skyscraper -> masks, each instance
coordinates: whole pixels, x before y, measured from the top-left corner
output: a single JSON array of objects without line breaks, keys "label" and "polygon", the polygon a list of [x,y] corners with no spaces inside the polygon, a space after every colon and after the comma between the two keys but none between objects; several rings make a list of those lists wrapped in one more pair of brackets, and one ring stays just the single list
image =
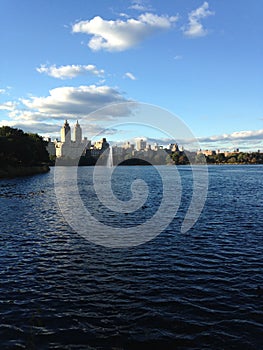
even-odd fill
[{"label": "skyscraper", "polygon": [[71,141],[71,130],[67,120],[65,120],[65,122],[61,129],[61,142],[64,143],[70,143]]},{"label": "skyscraper", "polygon": [[81,143],[82,139],[82,130],[79,123],[78,124],[78,119],[74,127],[73,136],[73,141],[74,141],[79,144]]}]

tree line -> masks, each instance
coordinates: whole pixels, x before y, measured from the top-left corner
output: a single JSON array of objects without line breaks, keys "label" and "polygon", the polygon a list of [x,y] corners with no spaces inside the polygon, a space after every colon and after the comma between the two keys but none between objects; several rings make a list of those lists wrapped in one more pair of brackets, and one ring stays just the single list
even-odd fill
[{"label": "tree line", "polygon": [[230,153],[226,155],[224,153],[220,153],[212,155],[205,156],[204,154],[197,154],[193,152],[177,151],[179,152],[173,152],[167,156],[166,162],[177,165],[185,165],[190,163],[193,164],[206,164],[204,163],[211,164],[263,164],[263,153],[259,152],[248,152]]},{"label": "tree line", "polygon": [[[32,166],[46,164],[52,164],[46,148],[48,143],[42,139],[42,137],[35,133],[26,133],[20,129],[14,128],[8,126],[0,127],[0,165],[2,168],[10,165],[15,167],[20,166]],[[167,151],[148,152],[145,154],[138,152],[137,157],[130,154],[126,154],[121,156],[115,156],[115,164],[123,163],[129,165],[137,164],[142,165],[147,163],[156,165],[165,164],[185,165],[190,164],[259,164],[263,164],[263,153],[257,152],[248,152],[230,153],[226,155],[223,153],[215,154],[207,156],[193,152],[185,151],[168,152]],[[87,156],[86,156],[82,165],[93,165],[96,163],[96,159],[90,164],[86,164]],[[138,158],[136,161],[131,158]]]},{"label": "tree line", "polygon": [[46,149],[47,143],[42,137],[37,134],[31,133],[26,133],[20,129],[13,128],[8,126],[0,127],[0,166],[3,167],[10,165],[15,167],[22,166],[30,166],[41,165],[44,163],[49,163],[49,155]]}]

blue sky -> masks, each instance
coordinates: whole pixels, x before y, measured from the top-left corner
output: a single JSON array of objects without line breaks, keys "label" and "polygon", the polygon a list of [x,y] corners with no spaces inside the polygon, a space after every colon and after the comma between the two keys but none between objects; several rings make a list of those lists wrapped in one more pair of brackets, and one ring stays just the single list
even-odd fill
[{"label": "blue sky", "polygon": [[[97,113],[90,118],[90,113],[108,105],[122,102],[135,101],[157,106],[181,118],[191,130],[203,148],[210,148],[252,150],[263,149],[263,39],[263,28],[262,21],[263,5],[262,1],[210,0],[206,1],[190,0],[151,0],[147,1],[99,0],[95,2],[83,0],[66,1],[50,0],[2,0],[0,15],[1,74],[0,79],[0,125],[9,125],[53,137],[59,136],[59,130],[65,118],[73,125],[77,119],[89,121],[89,125],[84,132],[88,138],[107,126],[107,115]],[[146,128],[133,126],[133,132],[127,132],[127,127],[112,128],[107,137],[110,141],[115,142],[136,136],[154,139],[164,143],[169,141],[155,131],[147,134]],[[109,117],[116,124],[132,121],[131,114],[116,109]],[[157,123],[156,114],[151,121],[153,128]],[[164,114],[163,123],[171,122]]]}]

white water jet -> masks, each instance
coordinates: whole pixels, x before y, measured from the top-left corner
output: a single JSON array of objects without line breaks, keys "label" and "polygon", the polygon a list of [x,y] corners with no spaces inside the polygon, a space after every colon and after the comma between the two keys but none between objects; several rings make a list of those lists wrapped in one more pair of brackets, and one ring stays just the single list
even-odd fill
[{"label": "white water jet", "polygon": [[109,168],[113,167],[113,151],[112,147],[109,147],[109,152],[107,160],[107,167]]}]

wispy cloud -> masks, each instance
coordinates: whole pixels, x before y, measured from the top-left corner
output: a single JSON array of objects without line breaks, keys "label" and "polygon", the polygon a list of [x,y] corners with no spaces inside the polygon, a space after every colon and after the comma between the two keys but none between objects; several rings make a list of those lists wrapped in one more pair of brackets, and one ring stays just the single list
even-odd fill
[{"label": "wispy cloud", "polygon": [[66,65],[57,67],[56,65],[52,65],[48,67],[47,65],[42,65],[36,69],[39,73],[43,73],[55,78],[62,79],[71,79],[88,73],[92,74],[96,76],[103,77],[104,73],[104,69],[99,69],[94,65],[88,64],[90,65]]},{"label": "wispy cloud", "polygon": [[182,28],[184,35],[185,35],[192,38],[199,37],[207,35],[208,31],[204,28],[200,20],[209,16],[214,15],[214,12],[210,11],[208,2],[204,2],[202,6],[194,10],[189,13],[188,18],[189,21],[187,25]]},{"label": "wispy cloud", "polygon": [[124,76],[125,77],[126,77],[132,80],[136,80],[136,78],[132,73],[128,72],[126,72]]},{"label": "wispy cloud", "polygon": [[[26,132],[34,133],[38,133],[45,137],[60,138],[60,131],[62,124],[59,120],[55,123],[42,122],[29,120],[12,121],[8,120],[0,120],[0,126],[8,126],[16,128],[21,129]],[[81,123],[82,130],[84,135],[90,138],[94,137],[97,135],[102,135],[104,136],[109,135],[116,134],[117,130],[113,128],[109,128],[105,130],[103,127],[96,124],[88,123]],[[72,127],[76,120],[75,118],[72,122]]]},{"label": "wispy cloud", "polygon": [[139,0],[136,0],[131,2],[133,3],[127,8],[139,11],[152,11],[152,9],[151,5],[147,4],[145,1]]},{"label": "wispy cloud", "polygon": [[162,30],[166,30],[172,27],[173,24],[178,20],[178,16],[171,16],[171,17],[163,15],[159,16],[151,13],[143,13],[137,19],[132,18],[125,20],[105,20],[99,16],[97,16],[90,20],[82,21],[75,23],[72,27],[72,31],[75,33],[84,33],[92,36],[87,45],[94,51],[104,50],[111,51],[123,51],[131,48],[137,45],[157,31]]},{"label": "wispy cloud", "polygon": [[183,56],[181,55],[176,55],[175,57],[174,55],[174,60],[182,60],[183,58]]},{"label": "wispy cloud", "polygon": [[12,87],[8,86],[4,88],[0,88],[0,96],[1,94],[4,95],[10,95],[10,89],[11,91]]},{"label": "wispy cloud", "polygon": [[249,150],[262,149],[263,145],[263,129],[258,130],[236,131],[230,134],[215,135],[211,136],[203,137],[198,137],[196,140],[192,139],[176,139],[176,140],[169,138],[145,138],[148,143],[152,144],[156,143],[160,145],[166,146],[172,143],[178,143],[179,146],[183,146],[187,149],[193,151],[197,151],[196,147],[199,145],[202,149],[209,149],[213,150],[218,149],[227,149],[232,150],[235,148],[239,148],[243,150]]},{"label": "wispy cloud", "polygon": [[41,132],[41,134],[47,134],[45,133],[53,134],[57,132],[59,132],[59,126],[55,124],[40,122],[36,122],[31,120],[29,121],[19,121],[1,120],[0,122],[0,126],[9,126],[21,129],[26,132],[33,132],[31,133]]},{"label": "wispy cloud", "polygon": [[0,110],[7,111],[13,111],[16,107],[17,103],[13,101],[9,101],[5,102],[1,104],[0,105]]},{"label": "wispy cloud", "polygon": [[197,139],[201,142],[212,143],[226,141],[239,141],[254,140],[258,140],[263,142],[263,129],[259,130],[255,130],[237,131],[230,134],[215,135],[210,137],[204,137]]}]

